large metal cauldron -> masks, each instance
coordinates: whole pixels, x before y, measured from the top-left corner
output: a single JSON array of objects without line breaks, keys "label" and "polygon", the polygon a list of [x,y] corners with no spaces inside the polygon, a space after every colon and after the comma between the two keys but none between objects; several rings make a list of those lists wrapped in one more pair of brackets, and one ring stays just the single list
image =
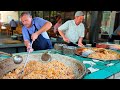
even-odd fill
[{"label": "large metal cauldron", "polygon": [[[50,54],[52,58],[51,62],[53,60],[57,60],[63,63],[67,66],[68,66],[72,67],[74,72],[75,78],[76,79],[82,79],[86,73],[86,66],[85,68],[84,64],[77,60],[73,58],[66,56],[58,54]],[[19,66],[23,64],[24,63],[25,63],[26,54],[20,54],[23,58],[23,62],[20,64],[15,64],[11,58],[3,60],[4,61],[0,61],[0,77],[1,79],[4,75],[5,74],[15,69]],[[41,57],[43,53],[33,53],[35,54],[31,53],[29,58],[31,59],[29,60],[34,60],[42,62]],[[19,55],[18,53],[17,55]]]}]

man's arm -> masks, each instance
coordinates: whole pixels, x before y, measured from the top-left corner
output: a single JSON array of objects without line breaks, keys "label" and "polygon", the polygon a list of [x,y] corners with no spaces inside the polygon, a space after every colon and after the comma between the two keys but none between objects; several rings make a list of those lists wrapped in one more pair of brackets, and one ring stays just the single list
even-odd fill
[{"label": "man's arm", "polygon": [[52,23],[48,21],[48,22],[45,23],[38,31],[33,34],[32,35],[31,37],[34,42],[36,38],[37,39],[38,36],[43,32],[47,31],[52,27]]},{"label": "man's arm", "polygon": [[59,33],[62,37],[65,42],[69,43],[71,41],[65,36],[64,31],[65,31],[69,29],[69,21],[66,21],[66,22],[59,27],[58,26],[58,31]]},{"label": "man's arm", "polygon": [[116,32],[118,33],[116,34],[120,35],[120,30]]},{"label": "man's arm", "polygon": [[54,26],[54,33],[56,33],[58,29],[58,27],[56,23]]},{"label": "man's arm", "polygon": [[64,31],[58,30],[59,33],[62,37],[65,42],[69,43],[70,41],[65,35],[63,32]]},{"label": "man's arm", "polygon": [[80,37],[78,42],[78,46],[85,46],[82,44],[83,38],[83,37]]},{"label": "man's arm", "polygon": [[27,48],[31,47],[30,46],[30,41],[28,40],[24,40],[24,43]]},{"label": "man's arm", "polygon": [[42,33],[43,32],[47,31],[52,27],[52,23],[48,21],[49,22],[47,22],[43,25],[41,29],[36,32],[38,35]]},{"label": "man's arm", "polygon": [[24,40],[24,43],[26,47],[28,52],[32,52],[33,50],[33,49],[30,45],[30,41],[28,40]]},{"label": "man's arm", "polygon": [[85,34],[85,28],[83,24],[82,28],[81,26],[82,32],[78,34],[81,34],[79,35],[78,46],[82,47],[83,46],[84,46],[82,42]]}]

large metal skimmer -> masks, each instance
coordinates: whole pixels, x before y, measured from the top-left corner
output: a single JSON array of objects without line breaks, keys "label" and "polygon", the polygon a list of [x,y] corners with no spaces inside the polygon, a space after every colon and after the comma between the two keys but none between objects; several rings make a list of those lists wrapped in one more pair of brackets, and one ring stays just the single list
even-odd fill
[{"label": "large metal skimmer", "polygon": [[46,52],[42,54],[41,59],[42,61],[46,62],[49,61],[47,62],[51,61],[52,58],[51,55],[48,54],[48,49]]}]

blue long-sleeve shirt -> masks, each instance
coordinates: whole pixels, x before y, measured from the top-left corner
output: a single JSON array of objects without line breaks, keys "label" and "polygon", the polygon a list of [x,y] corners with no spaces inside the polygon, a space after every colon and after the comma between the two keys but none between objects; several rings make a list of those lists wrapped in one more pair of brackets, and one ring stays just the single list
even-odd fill
[{"label": "blue long-sleeve shirt", "polygon": [[[38,30],[48,21],[43,19],[43,18],[36,17],[32,20],[32,26],[29,28],[28,28],[24,26],[22,28],[23,39],[25,40],[29,40],[30,42],[30,38],[28,32],[32,35],[34,33],[35,29],[34,25],[33,25],[34,23],[36,27]],[[49,39],[49,37],[47,33],[48,32],[44,32],[40,34],[44,37],[44,38]],[[28,31],[27,32],[27,30],[28,30]]]}]

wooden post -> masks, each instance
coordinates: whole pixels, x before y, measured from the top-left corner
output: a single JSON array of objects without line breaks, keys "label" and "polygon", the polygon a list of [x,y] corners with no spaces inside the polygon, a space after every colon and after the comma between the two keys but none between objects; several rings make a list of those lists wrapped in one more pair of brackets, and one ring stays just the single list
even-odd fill
[{"label": "wooden post", "polygon": [[115,21],[116,11],[112,11],[111,16],[110,24],[109,33],[109,37],[112,33],[113,35]]},{"label": "wooden post", "polygon": [[85,21],[86,27],[85,27],[86,29],[88,25],[87,24],[87,10],[85,13]]},{"label": "wooden post", "polygon": [[102,20],[103,12],[101,11],[98,12],[97,20],[96,33],[95,42],[99,42],[99,35],[101,28],[100,29]]},{"label": "wooden post", "polygon": [[49,20],[50,22],[51,15],[51,11],[49,11]]},{"label": "wooden post", "polygon": [[43,19],[44,17],[44,10],[43,12]]},{"label": "wooden post", "polygon": [[101,24],[102,16],[102,12],[101,11],[97,12],[99,11],[92,11],[91,14],[91,24],[89,34],[90,43],[94,46],[95,46],[95,43],[98,42],[99,32]]}]

